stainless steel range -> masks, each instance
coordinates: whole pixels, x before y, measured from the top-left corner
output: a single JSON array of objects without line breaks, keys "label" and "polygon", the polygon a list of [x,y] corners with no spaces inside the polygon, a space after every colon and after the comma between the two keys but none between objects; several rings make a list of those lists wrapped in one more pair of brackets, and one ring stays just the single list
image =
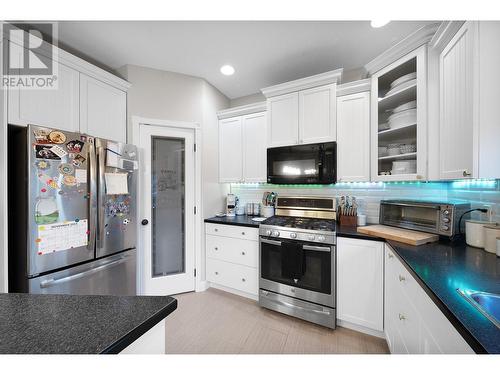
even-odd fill
[{"label": "stainless steel range", "polygon": [[336,202],[334,198],[314,197],[277,197],[276,216],[267,219],[259,226],[260,242],[260,259],[259,304],[264,307],[322,325],[333,329],[336,325],[335,295],[336,251],[336,221]]}]

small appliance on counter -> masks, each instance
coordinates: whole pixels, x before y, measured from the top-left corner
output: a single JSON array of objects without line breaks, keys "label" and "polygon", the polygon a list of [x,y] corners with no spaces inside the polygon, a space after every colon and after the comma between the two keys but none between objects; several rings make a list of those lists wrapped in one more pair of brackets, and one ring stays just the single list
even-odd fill
[{"label": "small appliance on counter", "polygon": [[430,233],[451,238],[460,233],[459,224],[460,217],[470,209],[470,203],[461,201],[442,201],[420,200],[382,200],[380,203],[379,224],[384,225]]},{"label": "small appliance on counter", "polygon": [[238,198],[236,195],[229,193],[231,194],[227,194],[226,203],[226,216],[229,217],[235,217],[236,215],[238,203]]}]

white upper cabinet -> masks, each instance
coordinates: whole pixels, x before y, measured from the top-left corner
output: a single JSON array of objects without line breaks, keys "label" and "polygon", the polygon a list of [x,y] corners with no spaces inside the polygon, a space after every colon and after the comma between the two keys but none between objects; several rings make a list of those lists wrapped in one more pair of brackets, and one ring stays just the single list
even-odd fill
[{"label": "white upper cabinet", "polygon": [[372,241],[339,237],[337,243],[337,318],[343,321],[355,324],[359,326],[383,332],[384,271],[384,242]]},{"label": "white upper cabinet", "polygon": [[362,92],[343,96],[337,98],[337,182],[366,182],[370,181],[370,92]]},{"label": "white upper cabinet", "polygon": [[235,118],[224,119],[219,121],[219,182],[243,182],[243,171],[242,140],[242,117],[237,117]]},{"label": "white upper cabinet", "polygon": [[427,46],[424,45],[372,75],[371,124],[371,177],[373,181],[390,181],[423,180],[427,179],[427,67],[426,58]]},{"label": "white upper cabinet", "polygon": [[94,78],[81,74],[80,77],[80,131],[94,136],[121,142],[126,142],[126,92],[111,86]]},{"label": "white upper cabinet", "polygon": [[[23,89],[16,87],[12,87],[8,89],[8,122],[11,124],[24,126],[31,124],[50,127],[74,132],[79,130],[79,72],[63,64],[58,64],[57,88],[53,89]],[[24,52],[22,47],[11,48],[10,51]]]},{"label": "white upper cabinet", "polygon": [[299,143],[315,143],[332,141],[336,140],[336,84],[332,84],[305,90],[298,92],[299,98]]},{"label": "white upper cabinet", "polygon": [[299,137],[299,119],[298,115],[299,111],[298,93],[287,94],[274,97],[268,99],[268,147],[274,147],[298,144]]},{"label": "white upper cabinet", "polygon": [[477,148],[474,135],[477,122],[474,112],[475,108],[473,101],[478,95],[476,87],[477,77],[474,71],[478,66],[474,63],[475,45],[475,25],[471,22],[466,22],[441,53],[439,58],[440,70],[440,179],[451,179],[469,177],[477,177],[477,168],[474,167]]},{"label": "white upper cabinet", "polygon": [[267,99],[268,123],[268,147],[276,147],[310,143],[330,142],[336,140],[336,86],[342,74],[342,69],[336,70],[265,88],[261,90]]},{"label": "white upper cabinet", "polygon": [[242,131],[243,153],[243,176],[244,182],[266,182],[267,178],[267,171],[266,158],[267,154],[266,141],[266,132],[267,124],[266,115],[265,111],[260,113],[252,114],[243,116],[242,121],[243,133]]}]

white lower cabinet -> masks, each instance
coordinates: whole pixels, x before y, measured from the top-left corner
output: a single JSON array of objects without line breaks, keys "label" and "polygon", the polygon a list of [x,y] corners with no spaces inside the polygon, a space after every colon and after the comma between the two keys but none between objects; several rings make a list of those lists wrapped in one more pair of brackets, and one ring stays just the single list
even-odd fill
[{"label": "white lower cabinet", "polygon": [[396,256],[390,246],[385,244],[385,301],[384,328],[388,345],[391,353],[398,354],[406,353],[413,354],[451,354],[474,353],[471,348],[406,269]]},{"label": "white lower cabinet", "polygon": [[342,322],[354,324],[363,328],[379,331],[383,331],[383,281],[384,242],[345,238],[339,237],[337,241],[337,318]]},{"label": "white lower cabinet", "polygon": [[213,287],[218,287],[229,288],[229,291],[240,292],[244,295],[257,299],[259,271],[258,260],[259,245],[258,238],[258,229],[254,228],[220,224],[207,223],[205,227],[206,229],[206,277]]}]

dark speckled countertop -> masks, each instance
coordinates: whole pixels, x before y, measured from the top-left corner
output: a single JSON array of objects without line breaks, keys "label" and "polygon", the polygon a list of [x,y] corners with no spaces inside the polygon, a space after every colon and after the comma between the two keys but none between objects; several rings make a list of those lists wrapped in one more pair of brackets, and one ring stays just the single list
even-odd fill
[{"label": "dark speckled countertop", "polygon": [[[394,241],[388,240],[386,242],[391,246],[408,271],[412,274],[429,296],[474,350],[479,353],[500,353],[500,330],[457,292],[456,288],[500,294],[500,258],[481,249],[468,246],[462,241],[452,242],[444,240],[439,242],[416,246],[409,245]],[[385,241],[380,238],[358,233],[355,228],[337,226],[337,236],[344,237]]]},{"label": "dark speckled countertop", "polygon": [[238,215],[234,216],[236,217],[213,217],[205,219],[205,223],[226,224],[231,225],[242,226],[253,227],[258,228],[260,223],[252,220],[256,216]]},{"label": "dark speckled countertop", "polygon": [[41,354],[56,353],[60,354],[75,353],[95,354],[100,353],[118,353],[162,320],[177,308],[177,302],[173,297],[139,296],[93,296],[16,294],[0,294],[0,354]]}]

